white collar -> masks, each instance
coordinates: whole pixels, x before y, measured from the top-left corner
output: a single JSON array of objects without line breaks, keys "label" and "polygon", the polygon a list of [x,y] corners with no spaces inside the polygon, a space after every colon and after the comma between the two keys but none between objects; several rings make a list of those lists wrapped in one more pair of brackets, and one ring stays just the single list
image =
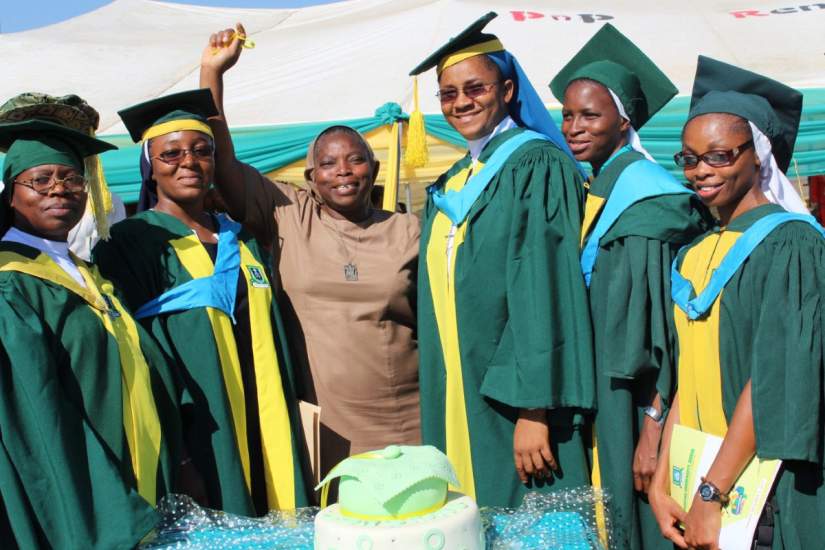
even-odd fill
[{"label": "white collar", "polygon": [[468,140],[467,142],[473,163],[477,161],[486,144],[495,136],[507,130],[517,127],[517,125],[509,115],[500,122],[492,132],[484,137],[474,140]]},{"label": "white collar", "polygon": [[85,288],[87,285],[75,263],[71,258],[69,252],[69,247],[67,242],[55,241],[32,235],[15,227],[11,227],[5,234],[1,240],[5,242],[14,242],[34,248],[48,255],[51,259],[77,282]]}]

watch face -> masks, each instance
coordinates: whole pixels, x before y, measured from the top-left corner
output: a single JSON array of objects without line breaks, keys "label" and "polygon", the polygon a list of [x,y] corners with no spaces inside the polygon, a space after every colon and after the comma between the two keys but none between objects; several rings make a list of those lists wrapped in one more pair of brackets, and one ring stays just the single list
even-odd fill
[{"label": "watch face", "polygon": [[699,492],[700,496],[703,500],[708,501],[712,499],[713,495],[713,488],[708,485],[703,484],[699,488]]}]

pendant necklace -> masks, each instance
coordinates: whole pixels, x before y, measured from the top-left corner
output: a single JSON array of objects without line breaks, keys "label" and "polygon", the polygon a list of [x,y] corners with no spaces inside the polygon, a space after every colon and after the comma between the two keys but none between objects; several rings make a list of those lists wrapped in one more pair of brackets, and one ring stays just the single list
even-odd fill
[{"label": "pendant necklace", "polygon": [[351,254],[340,231],[335,227],[330,227],[338,240],[340,245],[344,252],[344,255],[348,262],[343,267],[344,277],[346,281],[358,281],[359,279],[357,264],[355,262],[359,245],[360,247],[361,238],[360,234],[357,238],[357,242],[353,253]]}]

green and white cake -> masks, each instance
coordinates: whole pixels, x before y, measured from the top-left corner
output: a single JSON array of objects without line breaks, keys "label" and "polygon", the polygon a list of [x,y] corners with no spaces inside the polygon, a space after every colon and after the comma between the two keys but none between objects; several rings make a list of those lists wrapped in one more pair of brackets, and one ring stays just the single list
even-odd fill
[{"label": "green and white cake", "polygon": [[397,548],[407,550],[484,550],[485,543],[478,507],[472,499],[459,493],[448,491],[448,485],[458,486],[454,471],[445,455],[432,446],[391,446],[384,449],[351,457],[338,464],[321,483],[323,501],[325,501],[330,481],[339,478],[339,503],[324,508],[315,518],[315,550],[377,550]]}]

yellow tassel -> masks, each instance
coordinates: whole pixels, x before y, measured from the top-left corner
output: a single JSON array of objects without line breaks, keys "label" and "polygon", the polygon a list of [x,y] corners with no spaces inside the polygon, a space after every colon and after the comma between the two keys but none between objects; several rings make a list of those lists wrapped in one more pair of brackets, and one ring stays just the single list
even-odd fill
[{"label": "yellow tassel", "polygon": [[411,168],[419,168],[427,165],[428,161],[428,152],[426,140],[426,131],[423,113],[420,111],[418,89],[417,77],[414,77],[413,91],[414,93],[414,109],[410,116],[406,151],[405,149],[404,161],[406,165]]},{"label": "yellow tassel", "polygon": [[[109,217],[113,210],[112,197],[107,185],[99,155],[94,155],[84,159],[84,170],[89,183],[89,197],[90,205],[95,221],[99,237],[103,240],[108,240],[110,236]],[[89,132],[92,137],[96,136],[94,130],[91,128]]]}]

